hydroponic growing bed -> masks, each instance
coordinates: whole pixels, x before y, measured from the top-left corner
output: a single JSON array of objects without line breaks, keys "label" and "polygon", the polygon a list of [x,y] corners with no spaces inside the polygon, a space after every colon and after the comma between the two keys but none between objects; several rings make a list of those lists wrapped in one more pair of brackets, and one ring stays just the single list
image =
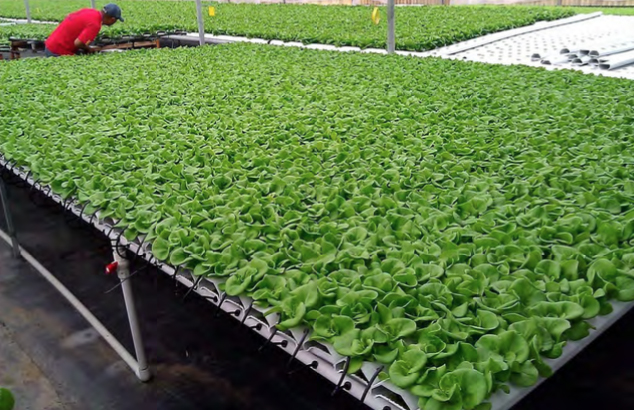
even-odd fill
[{"label": "hydroponic growing bed", "polygon": [[[547,360],[569,356],[567,343],[590,335],[590,319],[602,328],[631,305],[610,302],[634,300],[631,244],[634,227],[632,165],[628,150],[632,133],[631,103],[634,98],[629,82],[581,75],[441,60],[334,53],[238,44],[211,48],[153,51],[99,57],[16,62],[1,66],[0,149],[5,161],[24,167],[23,177],[57,195],[57,200],[149,259],[159,260],[174,275],[281,346],[375,408],[390,405],[397,392],[401,405],[427,409],[486,408],[489,396],[498,404],[509,386],[529,387],[550,373]],[[336,372],[343,368],[351,375],[345,379]]]},{"label": "hydroponic growing bed", "polygon": [[14,24],[10,25],[6,25],[0,26],[0,43],[6,43],[11,37],[15,37],[27,39],[43,40],[47,38],[50,33],[55,29],[55,25],[39,24]]},{"label": "hydroponic growing bed", "polygon": [[[373,24],[371,18],[372,8],[363,7],[271,4],[273,5],[210,3],[216,7],[216,17],[205,16],[205,29],[206,33],[260,38],[264,39],[366,47],[386,47],[387,18],[383,7],[383,17],[378,25]],[[398,8],[396,12],[396,45],[399,49],[416,51],[433,49],[490,33],[527,25],[544,20],[553,20],[574,15],[574,9],[547,7],[520,7],[470,6],[456,7],[430,6],[424,7]],[[197,30],[195,3],[179,1],[137,1],[123,0],[117,2],[122,8],[126,21],[104,30],[105,35],[140,34],[162,30]],[[90,4],[83,0],[30,0],[33,19],[49,21],[61,21],[67,14]],[[20,0],[0,0],[0,17],[25,18],[24,2]],[[105,0],[96,2],[98,7],[107,4]]]}]

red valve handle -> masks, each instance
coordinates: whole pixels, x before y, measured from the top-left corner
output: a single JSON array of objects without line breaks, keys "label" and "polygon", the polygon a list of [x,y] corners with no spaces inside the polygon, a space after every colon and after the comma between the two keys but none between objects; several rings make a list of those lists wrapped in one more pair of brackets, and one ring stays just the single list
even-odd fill
[{"label": "red valve handle", "polygon": [[107,265],[105,269],[106,274],[112,274],[116,272],[118,268],[119,263],[115,261]]}]

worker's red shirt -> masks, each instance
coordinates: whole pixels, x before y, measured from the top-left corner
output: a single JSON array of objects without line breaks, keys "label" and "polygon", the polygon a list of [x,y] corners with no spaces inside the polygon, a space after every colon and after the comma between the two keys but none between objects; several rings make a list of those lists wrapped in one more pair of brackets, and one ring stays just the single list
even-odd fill
[{"label": "worker's red shirt", "polygon": [[62,22],[53,32],[48,38],[45,43],[46,47],[52,52],[59,55],[73,55],[78,51],[74,44],[75,40],[78,39],[85,44],[91,42],[97,37],[102,25],[102,15],[100,11],[94,9],[86,8],[70,14]]}]

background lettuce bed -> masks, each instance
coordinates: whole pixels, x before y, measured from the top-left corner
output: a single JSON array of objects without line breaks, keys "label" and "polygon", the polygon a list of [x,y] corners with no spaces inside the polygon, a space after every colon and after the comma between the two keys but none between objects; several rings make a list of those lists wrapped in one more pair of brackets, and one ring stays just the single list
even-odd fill
[{"label": "background lettuce bed", "polygon": [[64,196],[73,196],[117,220],[130,238],[144,234],[157,258],[192,269],[196,274],[224,277],[226,293],[247,295],[282,314],[281,329],[307,323],[313,330],[312,338],[331,342],[339,353],[352,357],[351,372],[367,359],[387,364],[385,377],[418,395],[423,409],[487,408],[478,404],[510,382],[525,387],[550,371],[541,358],[560,356],[566,340],[583,338],[589,331],[585,320],[611,311],[609,300],[634,300],[634,192],[632,146],[634,93],[630,82],[578,74],[440,60],[339,53],[238,44],[195,49],[159,50],[83,58],[18,61],[0,65],[0,153],[32,170],[35,176]]},{"label": "background lettuce bed", "polygon": [[[217,4],[217,17],[205,17],[206,32],[211,33],[305,42],[366,47],[384,47],[386,39],[386,18],[378,25],[373,24],[370,17],[372,9],[367,7],[292,5]],[[485,34],[530,24],[542,20],[553,20],[575,14],[571,9],[542,7],[497,7],[493,6],[457,7],[439,7],[397,7],[396,41],[398,49],[415,50],[427,50],[469,39]],[[107,34],[136,34],[150,31],[184,29],[197,32],[195,2],[153,1],[129,1],[123,0],[118,2],[122,8],[127,21],[103,32]],[[58,21],[70,12],[89,5],[85,0],[31,0],[32,17],[36,19]],[[23,0],[0,0],[0,16],[11,17],[25,17]],[[108,1],[97,1],[99,7]]]},{"label": "background lettuce bed", "polygon": [[9,43],[9,38],[13,37],[25,39],[32,39],[43,40],[47,38],[50,33],[54,30],[55,26],[42,24],[22,24],[18,25],[0,26],[0,44]]}]

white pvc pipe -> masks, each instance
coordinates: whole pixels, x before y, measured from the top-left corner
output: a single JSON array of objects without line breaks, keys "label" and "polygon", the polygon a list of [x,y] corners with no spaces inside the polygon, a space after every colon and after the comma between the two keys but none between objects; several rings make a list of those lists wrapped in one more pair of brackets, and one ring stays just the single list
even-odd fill
[{"label": "white pvc pipe", "polygon": [[577,58],[583,57],[579,54],[575,53],[568,53],[570,54],[565,54],[565,59],[566,57],[569,62]]},{"label": "white pvc pipe", "polygon": [[599,62],[599,68],[606,70],[611,70],[623,67],[629,65],[634,64],[634,51],[630,51],[632,52],[625,53],[621,55],[618,55],[613,58],[611,58],[607,61],[603,62]]},{"label": "white pvc pipe", "polygon": [[580,54],[585,55],[590,54],[591,51],[595,49],[613,48],[614,47],[619,46],[632,40],[628,39],[616,38],[610,38],[606,40],[592,42],[584,44],[580,47]]},{"label": "white pvc pipe", "polygon": [[580,55],[585,55],[589,54],[596,49],[611,48],[622,45],[624,43],[631,41],[631,39],[625,39],[620,37],[618,38],[612,38],[575,44],[571,46],[565,47],[559,51],[561,54],[565,54],[574,53]]},{"label": "white pvc pipe", "polygon": [[573,53],[581,55],[589,54],[592,49],[598,48],[611,47],[631,40],[623,39],[619,38],[612,38],[600,40],[581,43],[576,43],[567,47],[562,48],[560,51],[561,54],[566,54]]},{"label": "white pvc pipe", "polygon": [[395,52],[395,4],[395,0],[388,0],[387,12],[388,24],[387,50],[388,53],[391,54]]},{"label": "white pvc pipe", "polygon": [[560,54],[579,54],[580,52],[579,48],[572,48],[566,47],[560,50]]},{"label": "white pvc pipe", "polygon": [[92,9],[96,9],[96,7],[95,0],[91,0],[91,7]]},{"label": "white pvc pipe", "polygon": [[618,54],[634,50],[634,43],[624,46],[619,46],[610,48],[590,50],[588,55],[595,57],[600,57]]},{"label": "white pvc pipe", "polygon": [[205,33],[203,16],[202,11],[202,1],[200,0],[196,0],[197,19],[199,36],[199,45],[201,46],[205,44]]},{"label": "white pvc pipe", "polygon": [[12,248],[13,256],[19,258],[20,254],[19,245],[16,234],[15,228],[12,217],[9,207],[8,198],[4,181],[0,177],[0,205],[4,210],[4,215],[7,226],[8,231],[8,235],[11,239]]},{"label": "white pvc pipe", "polygon": [[124,256],[126,251],[124,247],[115,245],[113,247],[114,260],[118,263],[118,267],[117,271],[119,280],[120,280],[129,321],[130,328],[136,355],[136,360],[138,364],[138,371],[137,375],[141,381],[148,381],[151,377],[147,361],[140,328],[132,289],[130,280],[129,262]]},{"label": "white pvc pipe", "polygon": [[589,56],[591,59],[589,63],[590,64],[597,65],[601,63],[605,63],[609,61],[610,59],[610,57],[595,57]]},{"label": "white pvc pipe", "polygon": [[[56,289],[60,292],[65,299],[77,310],[104,339],[126,363],[130,367],[140,380],[144,381],[137,362],[134,358],[93,314],[57,279],[33,257],[25,250],[20,245],[19,250],[21,256]],[[11,239],[4,231],[0,230],[0,238],[11,245]]]},{"label": "white pvc pipe", "polygon": [[589,56],[581,56],[581,57],[573,59],[572,62],[573,65],[578,66],[582,66],[586,65],[590,62],[592,58]]},{"label": "white pvc pipe", "polygon": [[547,65],[554,65],[563,64],[567,63],[571,61],[571,57],[569,57],[569,55],[562,56],[558,55],[559,56],[547,57],[541,60],[541,63]]},{"label": "white pvc pipe", "polygon": [[581,14],[564,19],[547,22],[538,22],[533,25],[482,36],[475,39],[469,40],[442,48],[435,51],[435,55],[443,56],[456,54],[471,50],[489,44],[525,34],[576,23],[600,17],[602,12],[587,14]]},{"label": "white pvc pipe", "polygon": [[611,38],[606,41],[601,42],[597,43],[593,43],[589,44],[582,48],[585,54],[589,54],[594,51],[595,53],[600,50],[607,49],[622,47],[623,45],[627,45],[632,42],[632,39],[622,38]]},{"label": "white pvc pipe", "polygon": [[[565,47],[560,50],[560,54],[569,54],[573,53],[581,56],[587,54],[592,48],[604,46],[606,45],[606,39],[601,41],[596,41],[588,43],[579,44],[575,44],[571,46]],[[614,39],[608,40],[610,44],[614,44]]]}]

